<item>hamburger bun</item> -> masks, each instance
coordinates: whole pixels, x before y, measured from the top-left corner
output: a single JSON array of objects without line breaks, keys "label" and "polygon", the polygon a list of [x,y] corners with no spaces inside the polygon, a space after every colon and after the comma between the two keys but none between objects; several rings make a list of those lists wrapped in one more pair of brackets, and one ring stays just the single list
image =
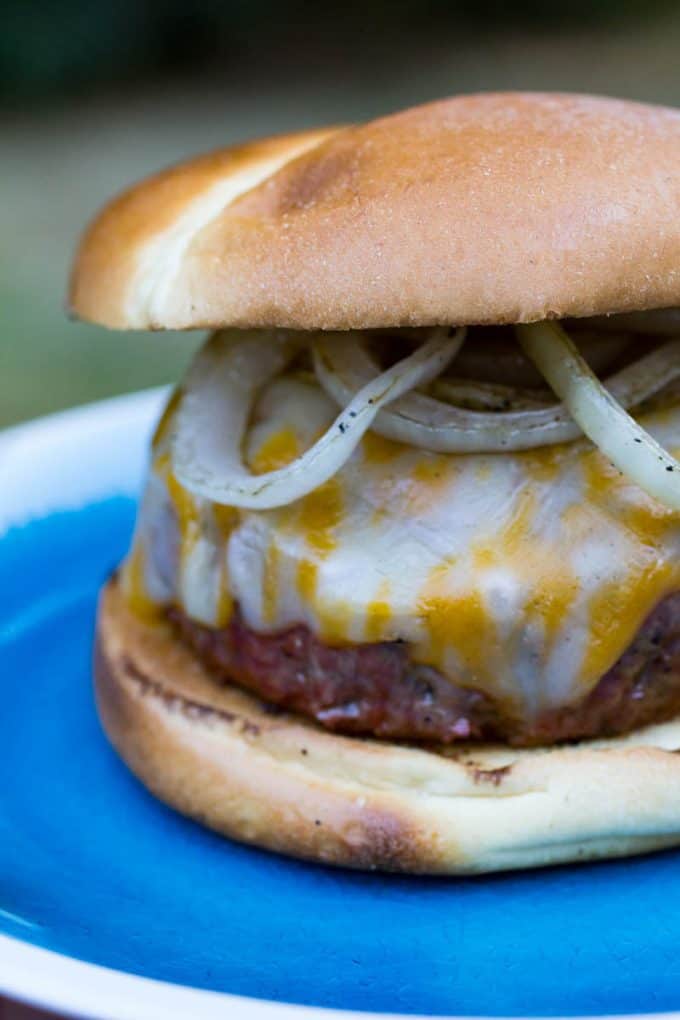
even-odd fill
[{"label": "hamburger bun", "polygon": [[70,302],[74,315],[118,329],[176,329],[277,326],[308,330],[445,324],[510,323],[657,308],[680,303],[680,174],[680,112],[630,102],[576,95],[518,93],[463,96],[421,106],[362,125],[266,139],[191,161],[139,184],[110,204],[89,228],[80,247],[71,281]]},{"label": "hamburger bun", "polygon": [[[278,377],[289,338],[277,332],[445,326],[430,344],[453,357],[454,328],[580,318],[583,338],[608,315],[670,308],[672,332],[680,300],[680,112],[636,103],[576,95],[517,93],[455,97],[361,125],[331,128],[251,142],[182,164],[134,187],[106,207],[85,233],[73,269],[69,302],[76,316],[119,329],[269,328],[271,335],[219,334],[209,341],[162,416],[132,552],[120,577],[103,590],[98,617],[96,683],[100,715],[109,738],[136,775],[163,801],[229,837],[297,856],[349,867],[438,874],[479,872],[632,854],[680,843],[680,721],[638,728],[624,737],[562,743],[674,717],[680,703],[677,608],[653,614],[678,588],[679,501],[673,456],[650,445],[635,451],[635,479],[647,479],[647,494],[630,485],[621,496],[606,457],[625,475],[629,450],[594,459],[574,432],[577,461],[550,448],[511,459],[504,434],[482,464],[442,461],[474,452],[474,445],[414,458],[410,431],[389,447],[348,447],[345,434],[377,411],[376,394],[343,419],[321,382],[318,358],[303,350],[297,381]],[[298,626],[319,645],[326,672],[278,647],[281,676],[258,660],[249,674],[218,651],[225,604],[232,623],[242,608],[258,655]],[[300,461],[322,435],[346,456],[327,502],[303,503],[325,485]],[[261,470],[248,462],[246,431],[277,454],[255,486],[265,487],[283,464],[291,468],[276,499],[258,502],[247,489]],[[378,658],[415,651],[414,665],[347,667],[352,689],[333,654],[372,642]],[[531,722],[545,747],[519,749],[509,745]],[[351,715],[357,736],[334,734],[328,711]],[[155,623],[132,611],[132,590],[160,610]],[[602,419],[600,407],[574,419],[588,437]],[[496,331],[470,329],[488,343],[474,347],[491,363]],[[557,326],[521,330],[545,338],[570,347]],[[334,623],[348,605],[343,633],[323,623],[327,601]],[[329,338],[292,337],[315,353]],[[275,540],[277,524],[291,542],[285,557]],[[187,617],[185,633],[170,621],[173,610]],[[649,489],[672,501],[659,511]],[[675,428],[667,415],[655,434]]]}]

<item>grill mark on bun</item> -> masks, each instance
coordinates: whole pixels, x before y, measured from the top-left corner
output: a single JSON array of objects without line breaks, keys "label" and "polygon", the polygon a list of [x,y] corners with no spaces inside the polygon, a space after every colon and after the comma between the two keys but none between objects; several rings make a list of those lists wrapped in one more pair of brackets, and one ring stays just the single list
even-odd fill
[{"label": "grill mark on bun", "polygon": [[239,724],[241,732],[257,738],[261,732],[260,727],[248,719],[235,713],[195,700],[166,687],[160,682],[143,673],[130,656],[125,655],[120,658],[120,667],[124,674],[138,686],[143,695],[149,695],[160,700],[172,711],[179,710],[192,719],[205,719],[215,717],[231,725]]},{"label": "grill mark on bun", "polygon": [[498,788],[504,780],[508,777],[512,769],[512,765],[506,765],[501,767],[490,769],[486,769],[468,766],[468,769],[475,783],[488,783]]}]

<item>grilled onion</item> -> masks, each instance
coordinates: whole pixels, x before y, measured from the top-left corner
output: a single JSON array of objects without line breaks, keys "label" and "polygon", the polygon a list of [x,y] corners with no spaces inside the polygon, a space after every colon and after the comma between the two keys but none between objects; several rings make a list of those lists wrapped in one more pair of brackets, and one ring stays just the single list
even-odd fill
[{"label": "grilled onion", "polygon": [[[518,451],[572,440],[581,436],[581,429],[566,407],[558,404],[548,408],[502,412],[484,412],[460,409],[421,393],[411,392],[377,415],[372,429],[387,438],[437,452],[460,453]],[[313,349],[315,371],[322,386],[339,405],[344,405],[379,372],[379,365],[363,344],[360,336],[321,336],[316,339]],[[676,342],[670,342],[614,375],[606,383],[614,398],[626,407],[632,407],[656,392],[680,371],[680,351]]]},{"label": "grilled onion", "polygon": [[255,509],[269,509],[291,503],[322,485],[342,467],[374,420],[381,407],[438,375],[456,354],[464,340],[465,330],[459,330],[452,336],[448,328],[438,330],[413,353],[382,373],[377,369],[355,395],[351,395],[346,406],[324,435],[303,455],[284,468],[258,475],[252,474],[241,460],[241,444],[255,397],[263,385],[280,372],[302,346],[301,334],[289,334],[273,331],[249,332],[227,331],[216,334],[198,354],[188,374],[178,409],[176,431],[171,443],[173,470],[180,483],[193,493],[218,504]]},{"label": "grilled onion", "polygon": [[[488,334],[470,338],[457,358],[455,364],[455,373],[457,377],[480,383],[496,383],[522,388],[542,387],[544,383],[542,376],[513,339],[511,332],[493,330]],[[591,319],[578,322],[579,331],[574,337],[579,349],[594,371],[600,375],[609,373],[631,344],[632,334],[619,325],[613,326],[606,330],[591,329]]]},{"label": "grilled onion", "polygon": [[[515,328],[522,349],[563,402],[548,404],[549,392],[441,376],[464,342],[465,330],[440,329],[419,334],[420,347],[384,371],[367,345],[366,333],[317,333],[311,340],[314,374],[322,387],[343,409],[324,435],[303,455],[281,469],[256,476],[242,462],[241,447],[258,392],[310,344],[305,334],[282,331],[223,331],[214,335],[194,360],[181,391],[171,443],[173,470],[179,482],[196,495],[218,504],[263,510],[288,504],[317,488],[341,469],[369,427],[387,438],[433,451],[450,453],[519,451],[572,440],[585,432],[617,467],[670,507],[680,509],[680,464],[626,413],[680,376],[680,339],[670,340],[600,383],[581,352],[557,322],[543,322]],[[429,385],[445,402],[418,390]]]},{"label": "grilled onion", "polygon": [[[516,327],[517,336],[524,350],[541,372],[584,432],[619,470],[633,480],[647,493],[674,510],[680,510],[680,462],[671,455],[629,415],[593,373],[564,329],[556,322],[545,321]],[[680,348],[675,346],[675,365],[680,365]]]},{"label": "grilled onion", "polygon": [[468,379],[454,378],[445,375],[434,380],[429,391],[432,396],[461,408],[472,410],[503,412],[513,410],[528,410],[544,408],[555,403],[554,397],[549,390],[530,389],[489,382],[477,382]]}]

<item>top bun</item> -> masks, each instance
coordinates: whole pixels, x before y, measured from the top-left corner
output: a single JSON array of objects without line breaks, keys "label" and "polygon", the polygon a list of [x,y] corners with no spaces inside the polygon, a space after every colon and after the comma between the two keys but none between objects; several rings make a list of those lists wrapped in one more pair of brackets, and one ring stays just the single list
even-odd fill
[{"label": "top bun", "polygon": [[181,165],[141,183],[107,206],[85,233],[73,270],[70,299],[75,315],[116,328],[286,327],[335,329],[444,324],[507,323],[648,309],[680,305],[680,112],[636,103],[568,94],[505,93],[462,96],[421,106],[359,126],[279,137],[224,150]]}]

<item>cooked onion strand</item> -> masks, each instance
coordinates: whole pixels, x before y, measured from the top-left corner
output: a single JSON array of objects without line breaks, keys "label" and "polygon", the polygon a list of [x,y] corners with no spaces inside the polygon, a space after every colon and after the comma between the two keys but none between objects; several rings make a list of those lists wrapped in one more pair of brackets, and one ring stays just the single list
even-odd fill
[{"label": "cooked onion strand", "polygon": [[680,463],[631,417],[595,376],[564,329],[553,320],[517,326],[516,332],[523,349],[540,370],[584,432],[619,470],[633,480],[648,494],[674,510],[680,510]]},{"label": "cooked onion strand", "polygon": [[[566,407],[556,403],[547,408],[506,411],[478,411],[459,408],[421,393],[411,392],[379,414],[372,426],[373,430],[387,438],[436,452],[461,453],[520,451],[574,440],[582,434],[581,429]],[[350,337],[330,338],[319,335],[313,347],[315,372],[323,388],[342,407],[380,371],[378,362],[363,344],[359,334]],[[606,383],[616,400],[626,407],[633,407],[653,394],[680,372],[680,342],[672,341],[615,374]],[[445,385],[445,380],[439,379],[436,386]]]},{"label": "cooked onion strand", "polygon": [[466,332],[460,328],[452,337],[448,328],[436,330],[428,341],[383,373],[378,372],[354,395],[326,432],[307,452],[285,467],[261,475],[252,474],[241,460],[241,446],[255,397],[262,386],[281,371],[301,346],[301,335],[273,332],[244,333],[236,330],[216,334],[200,352],[190,370],[178,412],[176,433],[172,443],[173,469],[180,483],[192,492],[215,503],[253,509],[269,509],[291,503],[322,485],[342,467],[374,420],[381,407],[438,375],[458,352]]},{"label": "cooked onion strand", "polygon": [[514,410],[535,410],[555,404],[554,395],[548,390],[538,390],[488,382],[477,382],[470,379],[442,376],[433,381],[430,387],[430,392],[432,396],[463,409],[499,412]]}]

